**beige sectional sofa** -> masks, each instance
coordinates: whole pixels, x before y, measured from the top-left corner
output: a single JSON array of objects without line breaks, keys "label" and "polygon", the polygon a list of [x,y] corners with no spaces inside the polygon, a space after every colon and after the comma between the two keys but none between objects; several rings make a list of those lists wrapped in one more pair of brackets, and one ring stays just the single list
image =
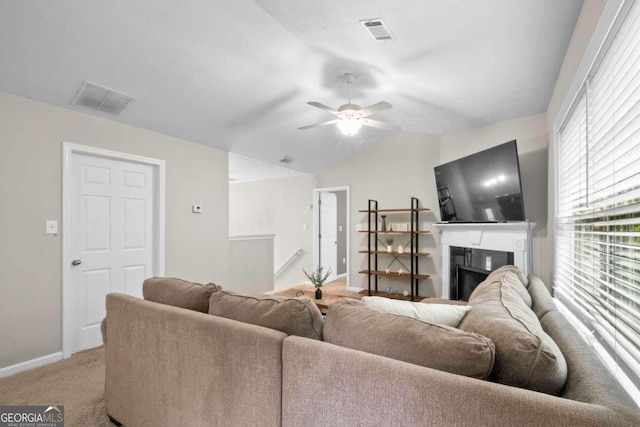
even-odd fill
[{"label": "beige sectional sofa", "polygon": [[[347,301],[330,308],[325,321],[318,317],[317,308],[309,300],[238,296],[210,284],[202,288],[182,282],[179,295],[172,291],[172,282],[157,278],[145,284],[145,300],[119,294],[107,295],[107,315],[103,330],[106,347],[106,410],[111,417],[126,426],[204,425],[211,426],[498,426],[640,426],[640,410],[556,308],[540,278],[531,275],[525,288],[510,284],[511,277],[495,279],[470,299],[471,310],[457,329],[426,323],[364,308],[359,302]],[[505,347],[499,334],[494,341],[474,331],[483,329],[483,311],[490,310],[495,298],[526,330],[539,328],[551,341],[532,358],[509,360],[509,355],[522,349]],[[536,372],[507,372],[509,364],[517,365],[528,359],[525,369],[542,371],[544,381],[531,381],[532,387],[551,388],[544,393],[497,382],[529,381]],[[356,326],[366,318],[366,325],[378,325],[359,336]],[[403,329],[402,339],[389,345],[394,327]],[[539,365],[543,352],[553,365]],[[504,295],[510,294],[518,306],[514,309]],[[437,334],[432,339],[410,334],[415,333]],[[463,367],[461,373],[451,373],[456,370],[454,360]],[[410,349],[431,354],[409,355]],[[492,325],[487,335],[494,334],[498,326]],[[512,290],[525,293],[516,299]],[[496,360],[484,361],[490,354]],[[521,308],[520,297],[528,308]],[[529,346],[518,341],[516,347]],[[555,387],[558,395],[549,394]]]}]

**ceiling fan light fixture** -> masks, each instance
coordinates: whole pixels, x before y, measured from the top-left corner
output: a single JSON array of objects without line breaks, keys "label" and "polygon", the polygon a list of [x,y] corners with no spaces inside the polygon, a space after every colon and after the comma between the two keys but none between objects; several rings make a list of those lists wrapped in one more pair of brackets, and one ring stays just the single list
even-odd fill
[{"label": "ceiling fan light fixture", "polygon": [[356,135],[359,130],[362,126],[360,119],[354,118],[346,118],[337,122],[337,126],[344,135],[349,136]]},{"label": "ceiling fan light fixture", "polygon": [[300,131],[320,126],[331,125],[336,124],[342,133],[347,136],[351,136],[357,134],[362,125],[387,130],[395,130],[396,127],[384,122],[368,119],[367,117],[384,110],[392,108],[392,105],[387,102],[382,101],[362,109],[359,105],[351,103],[351,86],[357,77],[349,72],[344,75],[348,86],[348,102],[337,109],[334,109],[318,102],[308,102],[309,105],[322,109],[338,117],[334,119],[311,125],[300,127]]}]

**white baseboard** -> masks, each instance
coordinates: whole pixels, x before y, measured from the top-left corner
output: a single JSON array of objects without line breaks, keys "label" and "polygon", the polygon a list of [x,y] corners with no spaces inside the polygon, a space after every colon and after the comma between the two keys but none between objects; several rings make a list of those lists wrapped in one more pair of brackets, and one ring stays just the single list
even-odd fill
[{"label": "white baseboard", "polygon": [[8,367],[0,368],[0,378],[4,378],[14,374],[50,364],[59,361],[63,359],[62,351],[44,356],[9,366]]},{"label": "white baseboard", "polygon": [[348,291],[355,292],[359,292],[366,289],[367,288],[355,287],[350,287],[349,286]]},{"label": "white baseboard", "polygon": [[268,295],[274,295],[276,292],[276,290],[273,290],[269,291],[263,292],[263,294]]}]

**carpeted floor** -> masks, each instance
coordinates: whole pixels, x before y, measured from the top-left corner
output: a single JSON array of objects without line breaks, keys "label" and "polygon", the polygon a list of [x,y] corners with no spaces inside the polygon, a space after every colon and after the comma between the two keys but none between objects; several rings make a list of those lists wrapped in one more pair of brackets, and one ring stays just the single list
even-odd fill
[{"label": "carpeted floor", "polygon": [[105,411],[104,400],[104,346],[74,353],[70,358],[39,368],[16,374],[0,380],[0,405],[59,405],[64,406],[65,426],[91,426],[110,427],[114,425],[109,421]]}]

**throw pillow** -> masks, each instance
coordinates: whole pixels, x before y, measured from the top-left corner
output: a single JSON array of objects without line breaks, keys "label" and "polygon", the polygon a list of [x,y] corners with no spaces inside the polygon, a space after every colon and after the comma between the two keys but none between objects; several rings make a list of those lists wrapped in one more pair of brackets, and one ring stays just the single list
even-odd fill
[{"label": "throw pillow", "polygon": [[203,285],[175,278],[161,277],[163,278],[149,278],[143,282],[143,297],[145,300],[207,313],[209,308],[209,297],[223,287],[210,283]]},{"label": "throw pillow", "polygon": [[565,358],[552,338],[545,333],[535,313],[527,307],[509,282],[503,278],[490,284],[485,291],[476,297],[473,302],[473,310],[466,315],[458,327],[464,331],[481,334],[491,339],[495,345],[496,356],[494,369],[489,378],[500,383],[556,395],[562,391],[567,379],[567,366]]},{"label": "throw pillow", "polygon": [[294,335],[318,340],[322,340],[323,325],[324,321],[321,313],[317,306],[307,297],[293,298],[274,296],[249,296],[227,291],[220,291],[211,295],[209,307],[209,314],[219,316],[284,332],[288,335]]},{"label": "throw pillow", "polygon": [[431,304],[424,304],[416,302],[406,301],[374,296],[371,297],[367,296],[360,300],[369,306],[377,308],[385,312],[412,317],[427,322],[445,325],[453,327],[457,327],[460,322],[467,312],[471,310],[471,306],[465,305]]},{"label": "throw pillow", "polygon": [[494,346],[490,339],[474,333],[469,333],[447,326],[429,323],[410,317],[383,312],[360,301],[348,298],[343,298],[329,306],[324,328],[324,341],[341,346],[452,373],[480,379],[487,378],[492,369],[495,355]]}]

